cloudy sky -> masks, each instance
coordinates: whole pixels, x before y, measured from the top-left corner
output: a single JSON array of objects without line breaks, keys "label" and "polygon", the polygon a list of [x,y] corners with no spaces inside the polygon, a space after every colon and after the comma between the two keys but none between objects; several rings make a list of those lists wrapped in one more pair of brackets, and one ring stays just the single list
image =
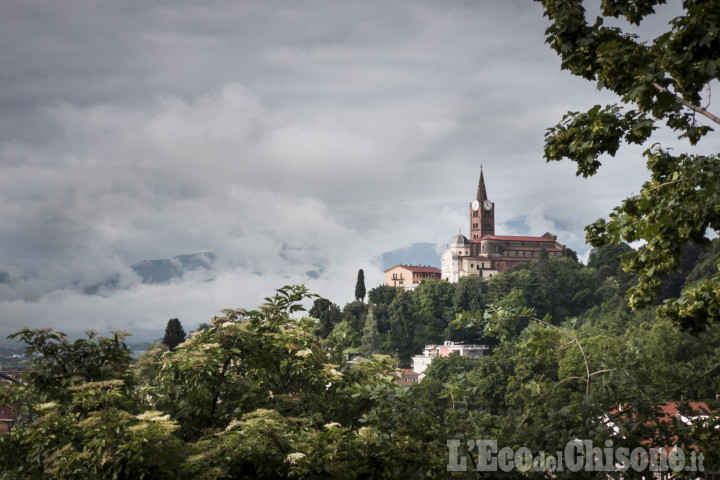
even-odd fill
[{"label": "cloudy sky", "polygon": [[[65,330],[124,328],[141,338],[146,330],[163,329],[168,318],[179,317],[188,330],[225,308],[257,305],[276,288],[289,283],[306,283],[313,291],[342,305],[352,299],[357,271],[364,268],[368,289],[383,282],[379,254],[420,242],[433,242],[441,249],[459,229],[468,230],[467,205],[473,199],[482,163],[490,198],[496,203],[497,233],[541,235],[547,231],[584,254],[583,226],[608,212],[624,197],[638,190],[646,175],[639,149],[625,149],[592,179],[577,178],[570,162],[545,163],[542,157],[543,134],[569,110],[579,110],[614,99],[559,69],[559,59],[543,42],[547,24],[538,5],[529,1],[416,0],[345,2],[326,0],[280,1],[191,1],[25,0],[0,2],[0,246],[0,338],[23,326],[50,326]],[[165,285],[145,285],[129,267],[135,262],[198,252],[215,253],[213,272],[193,272]],[[84,289],[117,278],[118,286],[89,296]]]}]

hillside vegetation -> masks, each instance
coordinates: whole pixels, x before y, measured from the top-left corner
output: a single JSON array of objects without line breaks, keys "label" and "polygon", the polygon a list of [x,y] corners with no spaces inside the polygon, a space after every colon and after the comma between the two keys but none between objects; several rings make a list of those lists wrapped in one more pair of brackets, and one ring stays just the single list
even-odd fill
[{"label": "hillside vegetation", "polygon": [[[317,318],[303,315],[300,302],[312,296],[304,287],[284,287],[256,310],[227,310],[171,352],[159,343],[134,363],[119,331],[110,338],[93,335],[71,343],[63,334],[47,330],[23,330],[14,336],[25,343],[31,367],[24,385],[3,386],[3,402],[14,405],[24,422],[0,437],[0,469],[4,478],[294,478],[435,478],[452,474],[453,478],[477,478],[475,439],[494,439],[501,447],[527,447],[533,452],[561,452],[572,439],[588,439],[601,446],[610,439],[615,447],[694,445],[705,453],[705,465],[716,464],[720,436],[715,415],[699,426],[658,422],[658,406],[669,401],[705,400],[713,409],[720,386],[720,333],[710,328],[701,334],[683,333],[668,320],[656,320],[653,307],[636,313],[627,308],[623,292],[634,279],[620,269],[617,255],[630,247],[619,245],[595,250],[587,267],[570,258],[549,258],[499,275],[484,283],[468,277],[456,285],[428,280],[413,292],[383,286],[370,290],[368,305],[352,301],[341,310],[330,301],[315,297],[311,311]],[[397,385],[395,369],[427,342],[449,339],[492,344],[492,354],[475,361],[456,356],[434,360],[423,381],[408,388]],[[704,279],[720,257],[718,240],[708,248],[688,253],[689,262],[681,278],[668,278],[668,288]],[[455,453],[466,457],[469,467],[448,473],[452,460],[448,441],[459,440]],[[549,475],[546,466],[509,471],[508,476]],[[346,360],[346,352],[363,352],[366,359],[351,367]],[[606,421],[621,405],[626,414],[612,419],[620,435]],[[577,478],[578,472],[553,472],[556,478]]]}]

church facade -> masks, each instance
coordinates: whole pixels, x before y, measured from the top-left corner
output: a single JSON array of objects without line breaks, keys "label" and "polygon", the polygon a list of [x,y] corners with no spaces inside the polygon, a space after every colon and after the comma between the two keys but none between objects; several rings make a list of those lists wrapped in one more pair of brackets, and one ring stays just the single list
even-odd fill
[{"label": "church facade", "polygon": [[521,264],[537,261],[543,248],[550,256],[565,256],[565,246],[557,241],[557,237],[548,232],[539,237],[523,236],[495,235],[495,203],[488,199],[482,168],[476,198],[469,205],[470,229],[470,239],[458,232],[441,256],[441,279],[455,283],[462,277],[472,275],[487,278]]}]

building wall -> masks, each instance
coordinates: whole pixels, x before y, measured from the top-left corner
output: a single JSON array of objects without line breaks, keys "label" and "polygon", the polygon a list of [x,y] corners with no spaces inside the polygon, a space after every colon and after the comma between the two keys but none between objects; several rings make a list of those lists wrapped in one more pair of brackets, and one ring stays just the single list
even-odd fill
[{"label": "building wall", "polygon": [[455,283],[462,277],[470,275],[477,275],[483,278],[488,278],[518,265],[538,261],[541,249],[545,249],[549,256],[563,257],[565,253],[565,246],[556,241],[556,237],[548,233],[541,237],[503,236],[484,238],[479,241],[471,241],[467,247],[455,247],[451,246],[441,255],[442,279]]},{"label": "building wall", "polygon": [[422,355],[417,355],[412,357],[412,370],[419,375],[419,381],[426,375],[424,373],[434,358],[439,357],[445,357],[453,353],[456,353],[462,356],[466,356],[474,359],[481,358],[484,354],[488,347],[484,345],[467,345],[460,343],[457,344],[451,341],[446,341],[443,345],[436,344],[426,345]]},{"label": "building wall", "polygon": [[459,279],[459,263],[457,260],[457,255],[453,251],[448,248],[443,253],[441,257],[441,273],[442,279],[453,283],[457,283]]},{"label": "building wall", "polygon": [[441,277],[441,273],[440,269],[429,267],[399,265],[389,269],[384,272],[385,276],[385,285],[396,287],[401,287],[412,290],[422,281],[433,279],[439,280]]}]

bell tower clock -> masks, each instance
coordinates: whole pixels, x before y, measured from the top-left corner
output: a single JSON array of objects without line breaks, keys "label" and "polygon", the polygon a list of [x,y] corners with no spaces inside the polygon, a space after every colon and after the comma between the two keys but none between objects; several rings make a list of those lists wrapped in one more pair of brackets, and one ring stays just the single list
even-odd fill
[{"label": "bell tower clock", "polygon": [[488,199],[485,186],[482,166],[476,198],[470,205],[470,240],[476,240],[489,235],[494,235],[494,203]]}]

